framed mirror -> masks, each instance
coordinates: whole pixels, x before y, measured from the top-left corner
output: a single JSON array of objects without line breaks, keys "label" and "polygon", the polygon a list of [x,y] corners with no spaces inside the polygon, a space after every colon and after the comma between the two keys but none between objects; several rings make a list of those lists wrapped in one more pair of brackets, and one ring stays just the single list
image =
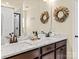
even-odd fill
[{"label": "framed mirror", "polygon": [[[45,2],[42,0],[2,0],[1,3],[1,7],[2,5],[1,10],[1,18],[2,16],[1,21],[1,25],[2,23],[1,30],[1,35],[2,39],[1,37],[2,43],[3,44],[9,41],[8,40],[6,37],[9,36],[9,33],[13,33],[19,38],[23,36],[31,36],[31,35],[33,31],[37,31],[37,32],[41,33],[41,31],[47,32],[51,31],[48,29],[52,26],[49,25],[50,21],[49,14],[50,16],[50,9],[49,11],[50,5],[49,7],[49,2]],[[40,15],[42,15],[41,18],[40,20]]]},{"label": "framed mirror", "polygon": [[17,35],[17,38],[21,36],[21,32],[22,22],[21,24],[22,20],[21,17],[22,19],[22,10],[23,4],[22,0],[1,0],[1,44],[5,44],[9,43],[9,38],[8,38],[10,33],[13,33],[16,37]]}]

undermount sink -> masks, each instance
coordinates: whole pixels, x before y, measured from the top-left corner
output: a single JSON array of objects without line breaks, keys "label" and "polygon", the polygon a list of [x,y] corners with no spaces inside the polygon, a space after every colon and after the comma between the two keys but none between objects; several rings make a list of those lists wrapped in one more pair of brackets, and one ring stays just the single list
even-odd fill
[{"label": "undermount sink", "polygon": [[[14,54],[15,55],[16,53],[20,53],[22,52],[29,49],[28,48],[31,48],[32,46],[32,45],[25,42],[17,42],[17,43],[12,43],[12,44],[3,45],[1,46],[2,55],[7,55],[6,53],[8,53],[8,55]],[[5,53],[5,54],[4,54]]]},{"label": "undermount sink", "polygon": [[50,37],[54,38],[58,38],[65,37],[67,35],[65,34],[61,34],[53,33],[53,35],[52,33]]},{"label": "undermount sink", "polygon": [[[0,48],[2,48],[2,50],[6,49],[7,52],[8,48],[11,52],[13,49],[18,50],[19,50],[20,47],[20,49],[24,47],[28,47],[32,45],[25,42],[17,42],[19,43],[14,43],[6,45],[4,45]],[[6,47],[7,48],[5,48],[5,47]]]},{"label": "undermount sink", "polygon": [[29,40],[31,39],[25,41],[25,42],[32,45],[35,44],[39,43],[44,40],[41,39],[39,40]]}]

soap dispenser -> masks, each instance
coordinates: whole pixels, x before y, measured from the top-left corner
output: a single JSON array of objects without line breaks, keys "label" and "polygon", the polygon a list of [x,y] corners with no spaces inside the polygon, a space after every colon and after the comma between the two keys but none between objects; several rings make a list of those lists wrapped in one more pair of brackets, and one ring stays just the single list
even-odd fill
[{"label": "soap dispenser", "polygon": [[13,41],[12,35],[13,34],[9,33],[10,39],[10,43],[14,42]]},{"label": "soap dispenser", "polygon": [[16,43],[17,41],[17,36],[13,33],[12,32],[13,43]]},{"label": "soap dispenser", "polygon": [[18,36],[14,35],[13,40],[14,43],[18,42],[17,41],[17,37]]}]

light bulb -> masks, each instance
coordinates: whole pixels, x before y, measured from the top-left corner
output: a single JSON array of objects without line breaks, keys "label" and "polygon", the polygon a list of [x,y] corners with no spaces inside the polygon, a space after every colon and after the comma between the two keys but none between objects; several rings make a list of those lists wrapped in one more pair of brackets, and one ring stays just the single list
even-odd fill
[{"label": "light bulb", "polygon": [[6,2],[7,5],[10,3]]},{"label": "light bulb", "polygon": [[45,2],[47,2],[47,0],[42,0]]},{"label": "light bulb", "polygon": [[51,2],[55,2],[57,0],[50,0]]}]

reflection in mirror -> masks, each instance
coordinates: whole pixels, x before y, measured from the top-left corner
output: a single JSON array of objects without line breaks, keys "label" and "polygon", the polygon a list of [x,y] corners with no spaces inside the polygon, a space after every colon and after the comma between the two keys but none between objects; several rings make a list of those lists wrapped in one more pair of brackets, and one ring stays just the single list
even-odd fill
[{"label": "reflection in mirror", "polygon": [[[24,11],[23,16],[24,21],[23,24],[23,29],[24,31],[22,32],[27,33],[31,33],[31,35],[33,31],[41,32],[42,31],[49,32],[50,24],[50,19],[49,17],[48,23],[45,24],[45,25],[41,23],[40,19],[41,13],[45,12],[43,11],[48,11],[48,13],[50,13],[50,10],[49,3],[44,1],[45,0],[23,0],[23,13]],[[46,16],[43,18],[46,19]],[[51,15],[49,15],[49,16],[50,16]]]},{"label": "reflection in mirror", "polygon": [[[49,17],[48,23],[45,24],[45,25],[41,23],[40,18],[41,13],[45,11],[48,11],[50,17],[50,12],[51,14],[50,9],[51,11],[49,4],[50,3],[46,1],[46,2],[42,0],[2,0],[1,3],[1,7],[2,5],[1,10],[2,10],[1,13],[1,18],[2,16],[1,21],[1,25],[2,23],[1,30],[1,36],[2,42],[0,43],[5,44],[7,44],[5,43],[10,41],[8,40],[10,39],[6,38],[10,36],[9,33],[14,33],[16,36],[21,38],[21,41],[25,35],[26,36],[25,34],[29,34],[27,37],[32,35],[32,32],[35,31],[39,32],[40,34],[41,31],[45,32],[49,32],[50,30],[50,26],[51,28],[50,23],[51,22]],[[45,16],[44,19],[46,18]]]},{"label": "reflection in mirror", "polygon": [[8,34],[12,33],[15,34],[18,38],[21,34],[21,28],[19,27],[21,27],[20,23],[21,25],[20,20],[21,22],[22,9],[23,5],[22,7],[22,0],[2,0],[1,3],[1,42],[2,40],[1,44],[7,44],[9,41],[10,35]]},{"label": "reflection in mirror", "polygon": [[20,20],[21,22],[21,14],[19,13],[14,13],[14,33],[17,37],[21,35],[20,29],[21,31],[21,27],[20,24],[21,26]]}]

